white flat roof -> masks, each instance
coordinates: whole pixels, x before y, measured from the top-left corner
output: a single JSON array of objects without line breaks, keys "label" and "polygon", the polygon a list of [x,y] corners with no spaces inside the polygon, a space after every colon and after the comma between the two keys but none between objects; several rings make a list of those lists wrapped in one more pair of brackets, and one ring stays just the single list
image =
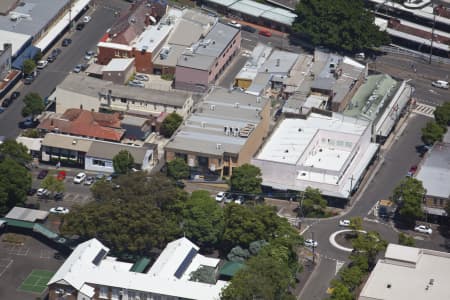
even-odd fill
[{"label": "white flat roof", "polygon": [[291,164],[295,164],[303,154],[307,146],[311,141],[319,130],[324,130],[332,132],[352,134],[357,135],[361,135],[368,126],[368,122],[345,116],[338,114],[334,114],[330,117],[313,113],[306,119],[285,119],[280,123],[256,157],[258,159],[286,163]]},{"label": "white flat roof", "polygon": [[147,28],[137,39],[133,46],[138,50],[145,50],[149,52],[153,52],[162,42],[168,35],[173,28],[173,24],[169,25],[157,24],[156,25],[147,27]]},{"label": "white flat roof", "polygon": [[[450,285],[448,284],[450,276],[450,254],[426,249],[422,249],[389,244],[386,253],[386,259],[379,260],[369,277],[358,299],[363,300],[381,299],[386,300],[427,300],[450,299]],[[405,261],[411,261],[411,263],[405,263]]]},{"label": "white flat roof", "polygon": [[106,72],[123,71],[129,67],[134,61],[134,58],[113,58],[107,65],[102,68],[102,72]]},{"label": "white flat roof", "polygon": [[127,51],[131,51],[132,49],[133,48],[127,45],[117,43],[107,42],[99,42],[97,45],[97,47],[111,48],[114,49]]},{"label": "white flat roof", "polygon": [[31,37],[30,35],[23,34],[9,31],[1,30],[0,31],[0,49],[3,49],[3,44],[8,43],[12,44],[12,55],[15,56],[17,51],[21,49],[24,45]]}]

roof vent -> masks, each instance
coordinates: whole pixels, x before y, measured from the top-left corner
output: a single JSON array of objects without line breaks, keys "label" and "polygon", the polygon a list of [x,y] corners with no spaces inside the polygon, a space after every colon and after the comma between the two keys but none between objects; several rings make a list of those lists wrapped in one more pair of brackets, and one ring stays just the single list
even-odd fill
[{"label": "roof vent", "polygon": [[216,149],[221,149],[222,145],[223,144],[216,144]]},{"label": "roof vent", "polygon": [[77,144],[77,140],[74,139],[72,142],[72,145],[76,145]]},{"label": "roof vent", "polygon": [[387,285],[388,290],[389,289],[391,288],[391,284],[389,282]]},{"label": "roof vent", "polygon": [[201,127],[204,128],[206,127],[206,122],[204,121],[201,122]]},{"label": "roof vent", "polygon": [[210,110],[214,111],[215,109],[215,105],[211,104],[213,105],[210,105]]},{"label": "roof vent", "polygon": [[239,108],[239,103],[237,101],[234,105],[235,108]]}]

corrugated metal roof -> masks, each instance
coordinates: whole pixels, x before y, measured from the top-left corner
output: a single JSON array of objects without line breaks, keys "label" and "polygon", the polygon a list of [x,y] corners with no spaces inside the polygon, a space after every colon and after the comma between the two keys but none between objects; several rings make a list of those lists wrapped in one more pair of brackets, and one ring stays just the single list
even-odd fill
[{"label": "corrugated metal roof", "polygon": [[23,221],[31,222],[35,222],[38,220],[42,220],[46,219],[49,214],[49,212],[40,210],[25,208],[23,207],[19,207],[15,206],[17,207],[12,208],[5,217],[5,218]]}]

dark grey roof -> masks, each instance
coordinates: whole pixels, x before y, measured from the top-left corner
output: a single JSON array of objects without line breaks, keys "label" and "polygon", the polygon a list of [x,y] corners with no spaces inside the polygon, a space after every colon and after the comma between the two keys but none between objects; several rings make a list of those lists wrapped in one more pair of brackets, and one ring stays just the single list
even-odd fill
[{"label": "dark grey roof", "polygon": [[[0,29],[34,36],[47,26],[50,22],[58,13],[62,9],[68,4],[70,0],[41,0],[37,1],[29,0],[21,0],[20,3],[24,3],[18,6],[6,16],[0,16]],[[19,16],[15,22],[10,19],[12,15]]]},{"label": "dark grey roof", "polygon": [[101,141],[93,141],[90,148],[86,155],[92,157],[107,159],[111,159],[121,151],[124,150],[128,151],[133,157],[135,162],[139,164],[143,162],[147,151],[155,148],[155,144],[146,144],[142,147],[128,145],[116,143],[112,143]]}]

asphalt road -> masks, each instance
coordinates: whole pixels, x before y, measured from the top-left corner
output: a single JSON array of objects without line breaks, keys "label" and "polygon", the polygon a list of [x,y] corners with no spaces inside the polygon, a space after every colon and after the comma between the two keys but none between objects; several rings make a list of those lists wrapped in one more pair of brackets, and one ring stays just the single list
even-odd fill
[{"label": "asphalt road", "polygon": [[434,106],[439,105],[450,100],[450,90],[439,89],[431,86],[431,82],[437,80],[449,80],[450,70],[450,65],[434,63],[430,64],[422,60],[400,55],[384,55],[377,58],[371,65],[376,71],[383,72],[405,80],[411,79],[410,83],[415,87],[415,91],[413,97],[417,98],[420,102]]},{"label": "asphalt road", "polygon": [[[65,77],[73,68],[77,64],[82,62],[85,51],[94,49],[99,40],[114,21],[114,10],[110,9],[109,7],[116,2],[123,6],[123,1],[97,1],[98,5],[94,8],[91,7],[86,13],[93,18],[85,27],[82,31],[74,31],[69,33],[64,36],[72,38],[72,44],[68,47],[61,47],[60,41],[54,45],[62,50],[62,52],[55,61],[42,70],[40,74],[31,85],[18,84],[15,89],[21,92],[21,97],[15,101],[5,112],[0,115],[0,136],[5,136],[8,138],[14,138],[18,136],[20,131],[18,124],[23,118],[21,114],[23,103],[22,98],[27,94],[31,92],[35,92],[45,98],[50,95],[57,85],[62,82]],[[108,3],[108,8],[101,7],[104,2]],[[45,54],[44,58],[48,57]]]},{"label": "asphalt road", "polygon": [[[368,213],[378,200],[385,199],[392,194],[394,188],[405,175],[411,165],[417,164],[420,158],[415,150],[415,146],[422,144],[420,140],[420,130],[429,119],[423,116],[417,115],[412,115],[407,121],[408,123],[404,130],[395,141],[389,150],[385,153],[384,162],[373,179],[368,184],[366,189],[358,201],[344,218],[356,216],[366,217]],[[334,248],[329,242],[329,237],[332,233],[341,229],[338,225],[338,219],[328,219],[312,223],[310,228],[304,234],[305,238],[310,238],[313,236],[318,242],[319,247],[316,249],[321,258],[318,267],[308,283],[302,291],[301,298],[310,300],[323,299],[327,296],[325,293],[330,281],[335,275],[337,261],[348,262],[348,253]],[[364,229],[377,231],[389,242],[397,242],[398,236],[396,232],[392,230],[388,224],[368,222],[366,221],[363,225]],[[433,249],[440,249],[439,243],[426,238],[419,237],[418,246]],[[435,239],[440,239],[437,235]]]}]

